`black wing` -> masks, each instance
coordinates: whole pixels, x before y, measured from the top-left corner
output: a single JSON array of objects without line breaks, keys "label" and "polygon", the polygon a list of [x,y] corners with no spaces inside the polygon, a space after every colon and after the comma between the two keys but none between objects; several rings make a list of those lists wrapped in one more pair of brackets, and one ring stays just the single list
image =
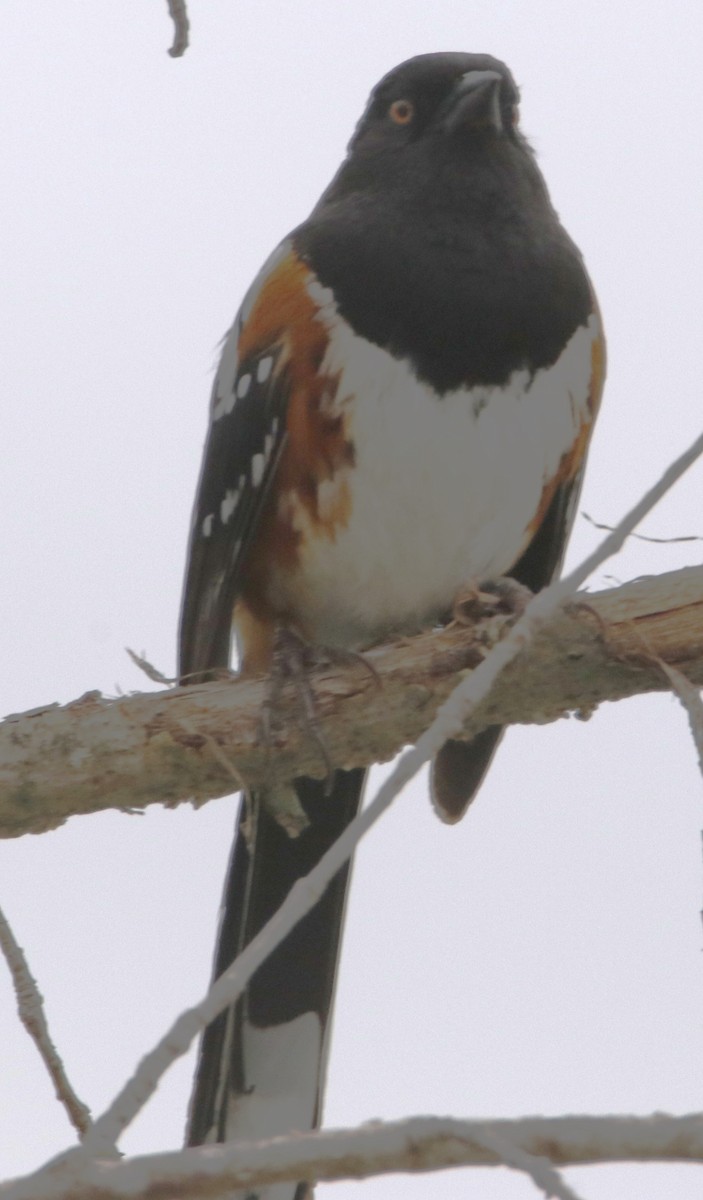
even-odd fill
[{"label": "black wing", "polygon": [[280,334],[240,361],[238,350],[241,331],[253,303],[270,270],[273,259],[267,263],[250,290],[226,339],[213,388],[210,410],[210,422],[192,520],[182,602],[179,641],[179,677],[184,683],[202,679],[206,673],[229,665],[233,608],[240,588],[242,560],[252,538],[285,443],[288,390]]}]

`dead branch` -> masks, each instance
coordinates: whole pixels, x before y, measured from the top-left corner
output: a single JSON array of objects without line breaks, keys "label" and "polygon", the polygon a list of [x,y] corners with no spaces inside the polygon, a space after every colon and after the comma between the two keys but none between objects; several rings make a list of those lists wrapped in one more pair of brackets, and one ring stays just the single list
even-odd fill
[{"label": "dead branch", "polygon": [[86,1133],[90,1125],[90,1111],[77,1095],[69,1081],[62,1061],[51,1038],[45,1013],[43,998],[31,973],[23,950],[17,942],[9,923],[0,908],[0,949],[4,955],[11,974],[15,990],[19,1017],[36,1046],[53,1084],[57,1098],[63,1105],[70,1120],[80,1137]]},{"label": "dead branch", "polygon": [[[282,693],[281,722],[268,749],[262,744],[259,721],[266,681],[230,679],[203,685],[109,699],[92,692],[64,707],[55,705],[6,718],[0,725],[0,837],[55,827],[71,815],[111,808],[135,809],[154,803],[200,802],[232,792],[235,778],[254,786],[303,774],[322,775],[325,769],[318,748],[296,716],[293,691]],[[491,723],[546,723],[570,713],[587,714],[601,702],[672,687],[656,658],[679,669],[693,684],[703,684],[703,567],[692,567],[594,594],[580,594],[513,663],[465,728],[468,737]],[[330,759],[336,767],[390,760],[402,745],[416,741],[462,674],[477,666],[505,630],[509,618],[492,616],[469,628],[456,627],[422,634],[374,649],[368,655],[382,685],[362,666],[320,668],[313,677],[316,709]]]},{"label": "dead branch", "polygon": [[0,1185],[0,1200],[126,1200],[180,1200],[218,1200],[236,1191],[288,1181],[361,1179],[388,1173],[419,1173],[459,1167],[505,1166],[505,1158],[494,1143],[558,1166],[590,1165],[620,1162],[703,1162],[703,1113],[676,1117],[658,1114],[647,1117],[627,1115],[540,1117],[479,1121],[421,1116],[388,1123],[374,1122],[355,1129],[298,1134],[252,1143],[245,1142],[150,1155],[116,1162],[57,1159],[41,1172]]},{"label": "dead branch", "polygon": [[189,44],[189,19],[185,0],[167,0],[169,12],[174,26],[173,42],[167,53],[172,57],[179,57],[183,55]]}]

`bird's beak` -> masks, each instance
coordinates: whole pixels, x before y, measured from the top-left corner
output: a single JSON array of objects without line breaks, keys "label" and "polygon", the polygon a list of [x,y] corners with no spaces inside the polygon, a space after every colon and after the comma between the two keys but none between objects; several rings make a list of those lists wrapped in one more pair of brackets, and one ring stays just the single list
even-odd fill
[{"label": "bird's beak", "polygon": [[449,134],[465,129],[492,129],[496,132],[502,132],[503,125],[500,108],[499,93],[501,77],[497,72],[490,70],[476,70],[465,73],[459,80],[447,102],[443,120],[444,125]]}]

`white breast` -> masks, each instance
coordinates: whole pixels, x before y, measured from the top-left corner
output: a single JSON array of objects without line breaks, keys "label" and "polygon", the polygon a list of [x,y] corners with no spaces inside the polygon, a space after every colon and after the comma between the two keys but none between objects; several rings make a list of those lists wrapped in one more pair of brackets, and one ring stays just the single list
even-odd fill
[{"label": "white breast", "polygon": [[[455,390],[439,399],[401,362],[355,335],[333,310],[330,294],[318,287],[314,297],[329,328],[330,346],[322,369],[341,378],[335,401],[357,452],[354,467],[320,488],[319,504],[333,503],[336,487],[351,488],[351,519],[332,539],[304,539],[299,571],[293,579],[277,580],[272,590],[276,601],[306,614],[308,634],[321,643],[360,646],[394,631],[409,631],[432,623],[449,609],[458,590],[469,581],[501,576],[515,563],[530,540],[529,525],[537,514],[544,488],[554,476],[584,423],[591,422],[588,406],[593,342],[599,329],[596,316],[575,332],[558,361],[530,379],[526,371],[515,372],[505,386]],[[310,519],[290,494],[281,498],[303,534]]]}]

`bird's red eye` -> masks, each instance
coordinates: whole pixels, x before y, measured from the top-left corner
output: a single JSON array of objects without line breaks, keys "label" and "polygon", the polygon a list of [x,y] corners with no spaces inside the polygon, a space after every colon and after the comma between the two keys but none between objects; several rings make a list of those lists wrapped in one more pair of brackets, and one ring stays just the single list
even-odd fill
[{"label": "bird's red eye", "polygon": [[389,115],[393,122],[399,125],[408,125],[412,120],[414,116],[414,107],[411,101],[404,99],[400,99],[393,102],[388,109]]}]

